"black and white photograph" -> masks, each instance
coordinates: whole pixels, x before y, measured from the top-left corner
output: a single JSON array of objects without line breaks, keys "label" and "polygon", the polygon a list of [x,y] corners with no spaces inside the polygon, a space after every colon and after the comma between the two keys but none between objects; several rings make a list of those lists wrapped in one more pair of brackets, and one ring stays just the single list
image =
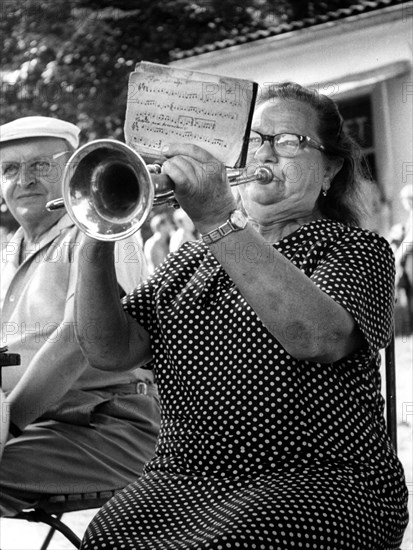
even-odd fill
[{"label": "black and white photograph", "polygon": [[413,550],[413,0],[0,0],[0,314],[0,550]]}]

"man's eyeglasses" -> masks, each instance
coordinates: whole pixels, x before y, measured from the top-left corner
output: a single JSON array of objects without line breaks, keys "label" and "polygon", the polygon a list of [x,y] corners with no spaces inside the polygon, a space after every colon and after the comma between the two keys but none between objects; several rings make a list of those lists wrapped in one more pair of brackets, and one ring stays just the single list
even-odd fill
[{"label": "man's eyeglasses", "polygon": [[38,177],[44,177],[51,173],[53,162],[65,154],[72,152],[67,150],[55,154],[51,156],[38,157],[22,163],[12,161],[1,163],[1,172],[3,179],[15,179],[20,174],[21,170],[25,167],[27,171]]},{"label": "man's eyeglasses", "polygon": [[300,150],[307,146],[317,149],[321,151],[325,151],[325,147],[312,138],[306,136],[290,133],[282,133],[274,135],[264,135],[253,131],[250,135],[248,152],[251,154],[255,154],[265,141],[269,142],[275,154],[282,157],[290,158],[294,158]]}]

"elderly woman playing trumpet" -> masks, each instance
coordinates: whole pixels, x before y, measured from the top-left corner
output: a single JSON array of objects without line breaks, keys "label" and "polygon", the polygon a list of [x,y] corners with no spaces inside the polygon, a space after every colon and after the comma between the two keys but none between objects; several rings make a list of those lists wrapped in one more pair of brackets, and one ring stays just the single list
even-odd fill
[{"label": "elderly woman playing trumpet", "polygon": [[[387,241],[357,226],[356,196],[359,183],[359,162],[355,146],[342,129],[342,120],[333,101],[290,82],[276,86],[259,102],[253,121],[248,162],[269,167],[274,174],[271,183],[251,182],[239,187],[242,209],[238,209],[221,164],[213,174],[203,168],[215,160],[198,146],[169,145],[163,170],[175,182],[175,196],[202,236],[200,241],[183,245],[144,283],[119,303],[113,272],[113,245],[87,239],[88,257],[80,268],[77,302],[79,337],[88,360],[99,369],[125,368],[152,360],[159,386],[162,409],[162,425],[155,458],[146,465],[144,475],[109,502],[95,517],[86,533],[81,549],[113,548],[158,549],[280,549],[293,548],[389,550],[399,548],[407,521],[407,493],[402,469],[386,433],[379,379],[378,350],[388,342],[392,320],[394,264]],[[82,330],[91,322],[102,329],[92,341],[82,337]]]}]

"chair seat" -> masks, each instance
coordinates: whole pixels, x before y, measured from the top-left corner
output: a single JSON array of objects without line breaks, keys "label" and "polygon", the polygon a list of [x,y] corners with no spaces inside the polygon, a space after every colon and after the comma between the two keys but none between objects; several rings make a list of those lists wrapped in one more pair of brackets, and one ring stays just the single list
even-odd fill
[{"label": "chair seat", "polygon": [[78,511],[102,507],[106,502],[116,494],[119,490],[107,490],[107,491],[76,494],[68,494],[54,495],[41,499],[35,503],[32,508],[40,509],[50,514],[62,514],[74,511]]}]

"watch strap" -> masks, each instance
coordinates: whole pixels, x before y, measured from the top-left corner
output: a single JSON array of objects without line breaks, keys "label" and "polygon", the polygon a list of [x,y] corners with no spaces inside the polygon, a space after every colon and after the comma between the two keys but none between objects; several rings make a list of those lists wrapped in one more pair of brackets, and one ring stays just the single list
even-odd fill
[{"label": "watch strap", "polygon": [[200,236],[205,244],[211,244],[219,240],[227,235],[232,232],[238,230],[232,224],[228,219],[226,222],[213,230]]}]

